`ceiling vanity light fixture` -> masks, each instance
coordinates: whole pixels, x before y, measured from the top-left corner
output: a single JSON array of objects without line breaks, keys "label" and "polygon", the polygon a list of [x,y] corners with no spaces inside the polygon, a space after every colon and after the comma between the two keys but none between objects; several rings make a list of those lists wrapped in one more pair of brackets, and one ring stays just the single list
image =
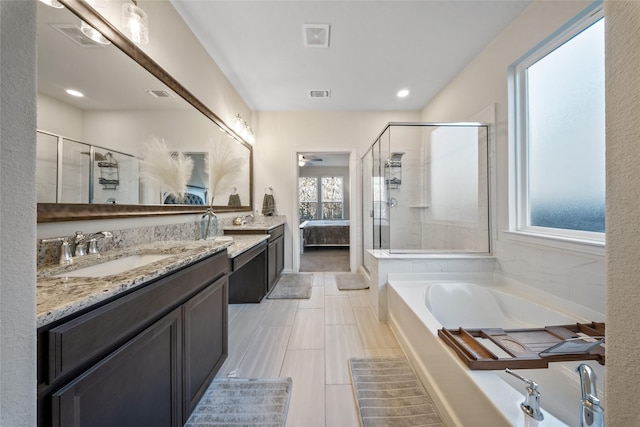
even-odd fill
[{"label": "ceiling vanity light fixture", "polygon": [[56,0],[38,0],[41,2],[46,5],[57,9],[61,9],[64,8],[64,5],[58,1]]},{"label": "ceiling vanity light fixture", "polygon": [[100,44],[107,45],[112,43],[106,38],[97,30],[83,21],[81,21],[80,28],[83,34],[91,40],[95,42]]},{"label": "ceiling vanity light fixture", "polygon": [[144,45],[149,42],[149,33],[148,18],[146,13],[142,9],[137,6],[137,0],[132,0],[123,4],[122,9],[122,17],[123,33],[136,44]]},{"label": "ceiling vanity light fixture", "polygon": [[404,98],[408,96],[410,92],[408,89],[403,89],[397,92],[397,97],[402,98]]},{"label": "ceiling vanity light fixture", "polygon": [[241,116],[242,115],[238,114],[237,115],[234,122],[234,128],[235,132],[239,135],[246,141],[250,144],[253,144],[255,141],[255,136],[253,130]]}]

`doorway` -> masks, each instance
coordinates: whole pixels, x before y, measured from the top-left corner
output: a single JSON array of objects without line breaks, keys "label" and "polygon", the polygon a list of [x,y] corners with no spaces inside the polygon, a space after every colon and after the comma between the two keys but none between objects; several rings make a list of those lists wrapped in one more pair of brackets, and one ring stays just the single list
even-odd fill
[{"label": "doorway", "polygon": [[300,272],[315,272],[338,271],[349,272],[353,270],[352,251],[353,231],[351,225],[352,209],[352,196],[354,185],[350,160],[356,153],[348,152],[333,152],[305,151],[296,153],[297,172],[296,183],[296,220],[293,233],[297,248],[294,254],[294,268]]}]

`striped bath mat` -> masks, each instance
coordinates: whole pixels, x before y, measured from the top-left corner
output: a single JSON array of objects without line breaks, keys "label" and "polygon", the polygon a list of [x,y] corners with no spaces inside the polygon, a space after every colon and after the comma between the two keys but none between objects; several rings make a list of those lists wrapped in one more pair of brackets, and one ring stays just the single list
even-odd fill
[{"label": "striped bath mat", "polygon": [[349,359],[349,366],[361,424],[364,427],[382,426],[387,427],[428,426],[432,427],[444,425],[431,399],[413,371],[407,359],[403,356],[390,356],[388,357],[355,357]]},{"label": "striped bath mat", "polygon": [[256,427],[284,427],[288,410],[291,394],[292,382],[291,378],[261,379],[215,378],[183,427],[206,427],[238,425]]}]

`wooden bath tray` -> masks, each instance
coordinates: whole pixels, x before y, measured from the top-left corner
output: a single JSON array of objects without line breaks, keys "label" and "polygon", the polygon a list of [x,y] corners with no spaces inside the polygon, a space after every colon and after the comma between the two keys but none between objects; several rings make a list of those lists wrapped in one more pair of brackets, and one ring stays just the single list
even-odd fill
[{"label": "wooden bath tray", "polygon": [[[517,369],[526,369],[547,368],[549,362],[595,360],[604,366],[605,362],[605,350],[603,346],[599,345],[585,353],[557,353],[540,356],[541,352],[568,339],[584,337],[605,337],[605,324],[593,322],[588,324],[579,323],[571,325],[549,326],[543,328],[523,329],[512,329],[506,330],[498,328],[472,329],[449,329],[443,328],[438,331],[440,338],[453,349],[460,358],[473,370],[501,370],[506,368]],[[484,345],[479,341],[485,341]]]}]

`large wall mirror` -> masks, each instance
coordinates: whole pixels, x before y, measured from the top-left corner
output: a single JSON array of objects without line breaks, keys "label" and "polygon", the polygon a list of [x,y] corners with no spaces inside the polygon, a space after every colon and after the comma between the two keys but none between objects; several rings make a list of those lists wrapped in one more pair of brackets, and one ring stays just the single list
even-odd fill
[{"label": "large wall mirror", "polygon": [[[201,212],[213,199],[214,211],[252,211],[252,147],[241,139],[212,112],[112,26],[79,0],[68,0],[66,8],[56,9],[38,2],[38,119],[37,158],[38,222],[107,218]],[[174,156],[179,154],[192,159],[193,169],[184,194],[177,198],[163,183],[144,176],[159,146]],[[114,42],[104,45],[92,42],[80,32],[80,15]],[[82,92],[84,97],[73,97],[65,89],[74,89]]]}]

